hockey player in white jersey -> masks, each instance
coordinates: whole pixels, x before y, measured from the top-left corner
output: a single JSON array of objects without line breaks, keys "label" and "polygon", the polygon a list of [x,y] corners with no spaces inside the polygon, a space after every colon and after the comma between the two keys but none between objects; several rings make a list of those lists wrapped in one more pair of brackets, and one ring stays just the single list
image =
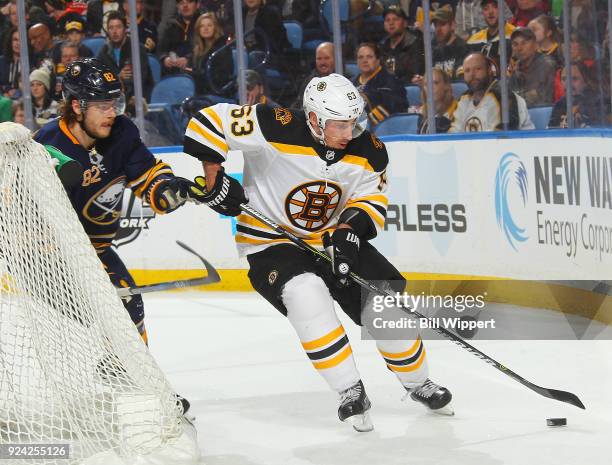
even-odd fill
[{"label": "hockey player in white jersey", "polygon": [[[340,394],[339,419],[349,420],[359,432],[373,429],[369,416],[370,403],[354,361],[349,340],[334,310],[334,299],[355,323],[370,329],[374,314],[371,306],[362,302],[361,288],[345,278],[347,265],[365,279],[385,282],[399,293],[404,291],[405,279],[369,242],[384,225],[388,200],[386,172],[388,161],[385,145],[362,127],[363,100],[355,87],[342,75],[332,75],[312,79],[304,92],[304,113],[262,105],[241,106],[224,103],[205,108],[189,121],[185,136],[184,152],[203,161],[205,177],[195,178],[203,190],[194,194],[218,213],[237,217],[236,239],[240,255],[247,257],[250,266],[249,277],[253,287],[288,319],[294,328],[309,359],[333,390]],[[425,349],[417,330],[412,331],[407,339],[395,340],[376,338],[377,347],[388,367],[397,377],[412,399],[421,402],[434,412],[452,414],[450,390],[429,381]],[[331,234],[333,267],[317,261],[264,224],[241,212],[240,204],[245,202],[317,248],[322,248],[322,237],[325,232]],[[225,173],[222,165],[230,150],[242,150],[244,157],[243,186]],[[402,316],[402,311],[396,308],[387,310]]]}]

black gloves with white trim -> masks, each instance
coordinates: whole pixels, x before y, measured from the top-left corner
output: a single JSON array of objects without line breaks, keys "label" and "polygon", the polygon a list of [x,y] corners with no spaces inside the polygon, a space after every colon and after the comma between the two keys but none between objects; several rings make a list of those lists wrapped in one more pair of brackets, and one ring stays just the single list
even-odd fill
[{"label": "black gloves with white trim", "polygon": [[197,202],[206,204],[217,213],[228,216],[238,216],[241,212],[240,205],[248,203],[248,199],[244,190],[240,183],[235,179],[227,175],[222,167],[217,173],[214,186],[211,190],[207,190],[206,182],[204,177],[199,176],[194,179],[195,185],[191,187],[189,195],[191,199]]},{"label": "black gloves with white trim", "polygon": [[349,277],[349,273],[357,268],[359,260],[359,255],[360,239],[351,228],[337,228],[331,236],[326,232],[323,236],[324,247],[331,258],[332,264],[332,270],[341,285],[348,286],[352,282]]}]

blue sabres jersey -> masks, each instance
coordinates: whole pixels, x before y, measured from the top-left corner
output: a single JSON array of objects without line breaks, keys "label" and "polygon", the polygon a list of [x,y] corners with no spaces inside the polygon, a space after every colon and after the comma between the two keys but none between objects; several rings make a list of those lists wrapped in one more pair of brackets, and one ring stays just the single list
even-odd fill
[{"label": "blue sabres jersey", "polygon": [[84,228],[96,250],[100,252],[109,247],[118,230],[124,189],[129,186],[137,196],[149,202],[149,195],[154,185],[161,179],[174,176],[171,169],[167,164],[157,160],[142,142],[137,128],[127,117],[118,116],[115,120],[108,138],[98,140],[90,150],[81,146],[63,119],[57,119],[45,125],[35,134],[34,139],[41,144],[53,146],[82,165],[84,171],[81,184],[71,189],[68,194]]}]

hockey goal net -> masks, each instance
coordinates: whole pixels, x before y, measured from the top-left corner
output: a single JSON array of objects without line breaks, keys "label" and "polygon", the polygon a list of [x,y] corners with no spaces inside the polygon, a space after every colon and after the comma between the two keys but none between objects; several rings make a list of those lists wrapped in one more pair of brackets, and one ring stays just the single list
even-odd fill
[{"label": "hockey goal net", "polygon": [[194,429],[185,422],[174,392],[142,341],[109,280],[74,211],[55,172],[46,149],[31,139],[29,131],[22,126],[4,122],[0,126],[0,397],[0,464],[7,457],[9,445],[69,445],[70,459],[66,461],[60,448],[42,449],[57,456],[34,460],[41,449],[30,449],[32,457],[19,463],[65,464],[70,463],[190,463],[198,458]]}]

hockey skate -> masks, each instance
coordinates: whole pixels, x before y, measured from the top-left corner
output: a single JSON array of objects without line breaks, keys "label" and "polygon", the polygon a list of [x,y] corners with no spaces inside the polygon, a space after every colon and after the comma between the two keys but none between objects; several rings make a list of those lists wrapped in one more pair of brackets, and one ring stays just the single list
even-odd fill
[{"label": "hockey skate", "polygon": [[447,388],[437,385],[430,380],[426,379],[424,383],[414,388],[405,387],[407,393],[404,399],[409,395],[411,399],[421,403],[434,413],[438,414],[451,416],[455,414],[451,404],[452,396],[451,392]]},{"label": "hockey skate", "polygon": [[356,384],[340,393],[340,405],[338,409],[338,415],[340,420],[344,422],[348,420],[356,431],[361,432],[368,432],[373,430],[374,428],[369,415],[369,411],[371,404],[368,398],[361,380]]}]

